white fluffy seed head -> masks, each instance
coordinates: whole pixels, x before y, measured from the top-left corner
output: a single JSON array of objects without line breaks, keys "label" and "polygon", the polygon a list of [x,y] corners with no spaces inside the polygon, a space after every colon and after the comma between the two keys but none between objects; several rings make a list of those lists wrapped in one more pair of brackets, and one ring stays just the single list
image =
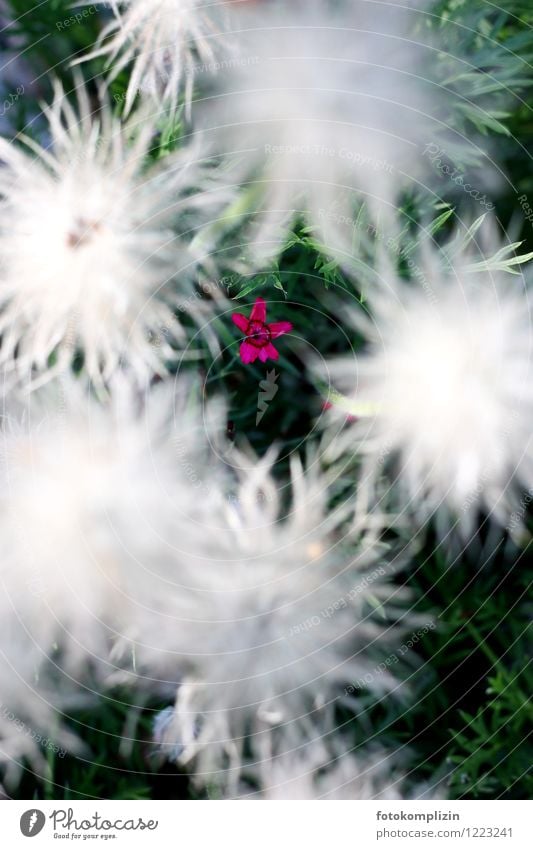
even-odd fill
[{"label": "white fluffy seed head", "polygon": [[412,284],[396,279],[390,269],[383,286],[368,291],[371,317],[366,325],[367,347],[352,358],[331,364],[332,382],[350,397],[353,413],[362,417],[330,438],[330,454],[348,460],[356,455],[363,464],[363,477],[372,489],[386,468],[403,491],[405,508],[426,517],[438,510],[441,516],[452,514],[468,532],[479,509],[486,510],[502,523],[507,520],[521,489],[533,485],[533,450],[531,428],[533,409],[532,372],[532,341],[530,306],[523,278],[490,270],[490,263],[474,273],[463,256],[450,269],[442,256],[434,249],[419,260]]},{"label": "white fluffy seed head", "polygon": [[198,68],[213,62],[215,54],[215,38],[219,31],[215,21],[217,8],[229,5],[218,0],[117,0],[113,3],[114,19],[104,28],[95,50],[79,61],[85,61],[103,55],[108,57],[110,81],[114,80],[129,64],[133,63],[125,100],[125,114],[129,113],[137,96],[141,94],[163,104],[173,112],[177,109],[180,94],[184,93],[186,100],[190,102],[194,79]]},{"label": "white fluffy seed head", "polygon": [[[353,692],[367,690],[379,695],[397,686],[393,664],[378,665],[390,654],[390,646],[400,642],[403,592],[389,584],[392,568],[390,552],[362,534],[345,533],[346,526],[353,528],[343,508],[327,512],[328,488],[321,476],[293,464],[292,499],[287,517],[281,519],[277,488],[270,475],[268,459],[245,469],[237,497],[219,531],[211,535],[211,555],[201,564],[192,563],[180,598],[185,611],[181,625],[176,610],[175,656],[182,674],[173,721],[166,727],[164,746],[178,752],[180,761],[194,766],[195,779],[200,783],[217,782],[235,790],[246,749],[258,765],[266,756],[290,750],[304,739],[319,738],[332,728],[334,706],[339,699],[351,702]],[[170,661],[155,654],[151,662],[152,670]],[[203,557],[210,551],[206,540]]]},{"label": "white fluffy seed head", "polygon": [[[224,467],[212,463],[209,450],[224,419],[213,409],[203,421],[193,404],[189,386],[166,387],[153,391],[147,401],[116,384],[112,408],[104,409],[69,384],[49,394],[34,393],[22,410],[8,406],[1,441],[0,534],[4,551],[0,567],[0,702],[29,728],[40,729],[69,747],[73,739],[61,729],[54,710],[90,698],[92,685],[97,693],[114,682],[136,679],[136,645],[139,640],[139,666],[143,668],[143,636],[165,632],[165,625],[174,608],[173,594],[179,594],[180,563],[187,562],[190,551],[198,551],[200,532],[208,534],[210,517],[224,499]],[[16,754],[20,743],[18,728],[0,718],[1,747],[7,760]],[[199,499],[188,468],[180,459],[184,453],[205,486]],[[29,738],[27,755],[36,749],[35,738]]]},{"label": "white fluffy seed head", "polygon": [[270,800],[359,800],[382,799],[395,800],[405,798],[402,794],[403,776],[398,769],[398,758],[376,751],[351,753],[349,741],[344,741],[344,752],[338,744],[334,750],[319,740],[311,746],[303,745],[298,749],[276,758],[264,760],[260,769],[260,789],[254,792],[251,787],[242,786],[240,798]]},{"label": "white fluffy seed head", "polygon": [[213,81],[214,96],[198,107],[199,123],[207,128],[214,153],[226,153],[233,163],[236,180],[248,184],[248,211],[256,212],[250,233],[252,257],[261,263],[278,252],[296,215],[302,212],[328,250],[351,255],[356,200],[365,201],[373,209],[385,212],[408,177],[418,174],[424,161],[419,139],[432,138],[431,119],[435,104],[427,98],[419,62],[419,48],[407,35],[413,19],[406,5],[388,6],[386,14],[381,6],[356,0],[346,3],[311,2],[238,4],[234,37],[237,60],[220,69]]},{"label": "white fluffy seed head", "polygon": [[26,149],[0,140],[0,157],[5,165],[0,171],[0,326],[3,336],[1,359],[9,374],[26,383],[67,367],[81,350],[87,375],[96,382],[108,379],[121,362],[129,367],[134,377],[143,380],[155,372],[164,373],[166,359],[172,355],[171,340],[183,343],[186,337],[174,310],[200,311],[201,302],[192,285],[192,270],[199,258],[192,246],[196,229],[222,197],[212,190],[211,173],[198,161],[196,150],[190,149],[165,160],[165,168],[145,166],[154,130],[148,115],[140,116],[124,128],[113,116],[106,102],[94,112],[82,84],[78,85],[79,109],[74,110],[59,86],[52,107],[45,110],[52,141],[51,150],[26,139]]}]

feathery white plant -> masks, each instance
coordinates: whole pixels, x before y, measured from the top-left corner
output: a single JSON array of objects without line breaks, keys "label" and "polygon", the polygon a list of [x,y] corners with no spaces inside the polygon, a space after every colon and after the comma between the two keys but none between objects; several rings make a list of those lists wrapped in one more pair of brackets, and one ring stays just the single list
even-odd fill
[{"label": "feathery white plant", "polygon": [[[270,475],[270,458],[242,468],[243,459],[235,454],[243,479],[236,499],[230,499],[227,463],[212,460],[223,419],[219,410],[210,406],[203,421],[189,405],[188,386],[160,386],[144,400],[122,383],[114,383],[111,408],[102,407],[69,382],[31,395],[21,411],[8,405],[2,437],[2,482],[0,502],[0,533],[4,554],[0,568],[0,700],[30,727],[45,728],[61,745],[73,747],[73,739],[57,724],[57,710],[84,700],[88,681],[95,692],[116,682],[143,688],[179,688],[176,706],[164,743],[175,746],[181,762],[193,765],[199,784],[214,775],[231,790],[237,788],[245,739],[250,739],[258,765],[269,755],[280,756],[306,740],[312,746],[333,729],[333,704],[359,687],[379,694],[397,686],[388,666],[377,669],[401,634],[404,593],[388,584],[393,567],[388,553],[375,540],[375,525],[366,517],[345,539],[344,530],[351,507],[327,513],[328,481],[293,464],[293,501],[288,517],[280,522],[280,494]],[[15,727],[2,728],[4,756],[16,753],[19,740]],[[389,616],[380,610],[390,600]]]},{"label": "feathery white plant", "polygon": [[398,771],[398,759],[384,752],[376,751],[351,753],[348,741],[345,741],[345,750],[341,752],[339,743],[330,747],[319,741],[312,746],[305,746],[276,758],[266,760],[260,767],[260,790],[254,791],[243,786],[240,798],[271,800],[359,800],[382,799],[397,800],[402,798],[403,775]]},{"label": "feathery white plant", "polygon": [[357,198],[366,200],[371,207],[383,211],[395,206],[400,188],[425,165],[420,140],[432,138],[435,92],[430,100],[425,90],[417,44],[407,36],[413,17],[405,4],[385,7],[360,0],[337,4],[316,0],[301,2],[279,2],[238,5],[234,38],[237,61],[228,64],[213,79],[213,93],[198,110],[200,126],[207,128],[213,152],[230,156],[236,182],[251,184],[239,211],[255,212],[250,249],[259,262],[277,254],[296,215],[302,212],[328,249],[350,254]]},{"label": "feathery white plant", "polygon": [[93,108],[84,86],[78,85],[79,111],[74,110],[58,84],[52,106],[45,109],[52,141],[51,150],[26,137],[24,147],[0,139],[0,330],[2,337],[0,362],[16,381],[44,380],[67,367],[81,350],[86,374],[96,382],[106,381],[122,362],[141,381],[155,373],[164,373],[166,360],[174,355],[172,340],[184,345],[187,337],[174,311],[181,309],[202,315],[202,300],[194,295],[192,271],[201,257],[194,247],[195,230],[222,204],[225,191],[217,193],[211,168],[199,161],[197,148],[185,149],[165,159],[164,166],[145,166],[154,130],[149,115],[139,116],[125,128],[114,118],[107,102]]},{"label": "feathery white plant", "polygon": [[[62,730],[54,711],[84,700],[114,681],[135,681],[136,641],[140,639],[139,655],[142,666],[142,636],[156,633],[161,641],[173,622],[174,596],[180,594],[180,563],[198,551],[199,534],[208,534],[210,517],[219,510],[224,496],[224,468],[210,463],[208,445],[215,441],[220,419],[214,407],[203,420],[190,402],[190,386],[160,386],[144,401],[121,384],[114,386],[112,408],[104,409],[69,383],[59,386],[56,381],[53,391],[33,393],[23,409],[8,404],[1,440],[0,533],[3,554],[0,566],[0,702],[29,728],[45,732],[62,746],[73,746],[73,738]],[[0,715],[0,748],[2,760],[36,753],[35,740]],[[202,482],[202,498],[198,498],[198,480]]]},{"label": "feathery white plant", "polygon": [[[329,432],[329,458],[359,463],[360,482],[371,500],[383,478],[399,486],[405,511],[413,510],[421,520],[436,512],[447,522],[452,514],[466,532],[470,531],[480,508],[505,523],[522,489],[533,486],[533,393],[532,370],[533,340],[529,294],[522,275],[509,275],[531,256],[516,257],[517,244],[505,246],[490,257],[474,260],[470,246],[475,227],[462,245],[460,235],[440,249],[426,244],[421,251],[408,255],[412,279],[408,282],[399,278],[392,262],[379,269],[381,280],[366,290],[368,317],[345,310],[344,317],[349,322],[351,316],[368,342],[362,352],[327,364],[331,383],[346,396],[337,411],[344,421]],[[347,410],[358,419],[345,422]],[[481,240],[488,231],[484,222]]]},{"label": "feathery white plant", "polygon": [[[390,585],[393,557],[376,542],[373,532],[362,533],[367,518],[359,518],[361,535],[352,530],[345,537],[346,511],[341,507],[328,512],[328,481],[312,471],[306,473],[293,461],[292,502],[286,519],[280,519],[280,494],[270,474],[269,457],[255,464],[251,460],[238,490],[237,500],[219,530],[203,542],[203,563],[192,561],[182,584],[188,588],[181,597],[187,624],[172,635],[181,676],[174,715],[161,736],[165,748],[179,753],[179,762],[192,765],[196,782],[216,781],[235,793],[246,749],[258,768],[264,759],[290,750],[305,740],[311,748],[333,729],[333,704],[360,688],[380,695],[398,685],[388,665],[376,671],[401,633],[399,621],[404,615],[402,589]],[[155,654],[150,668],[159,668]],[[169,665],[165,656],[158,662]]]},{"label": "feathery white plant", "polygon": [[143,94],[175,111],[182,90],[186,101],[190,103],[196,67],[200,63],[213,63],[215,55],[214,40],[218,32],[214,19],[217,8],[226,5],[218,0],[112,0],[113,18],[103,30],[94,50],[78,61],[86,61],[99,56],[108,56],[109,82],[113,81],[129,64],[133,63],[125,100],[125,114],[129,113],[138,94]]}]

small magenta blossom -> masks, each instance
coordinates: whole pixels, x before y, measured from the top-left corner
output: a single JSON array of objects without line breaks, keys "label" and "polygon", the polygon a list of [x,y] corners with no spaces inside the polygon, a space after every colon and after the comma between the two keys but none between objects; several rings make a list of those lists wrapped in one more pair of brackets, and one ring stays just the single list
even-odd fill
[{"label": "small magenta blossom", "polygon": [[253,307],[249,318],[240,313],[232,313],[232,319],[235,325],[246,335],[240,346],[240,356],[243,363],[248,364],[253,363],[258,357],[261,362],[265,362],[269,359],[277,360],[279,355],[271,341],[291,331],[293,326],[289,321],[266,323],[266,301],[258,296]]}]

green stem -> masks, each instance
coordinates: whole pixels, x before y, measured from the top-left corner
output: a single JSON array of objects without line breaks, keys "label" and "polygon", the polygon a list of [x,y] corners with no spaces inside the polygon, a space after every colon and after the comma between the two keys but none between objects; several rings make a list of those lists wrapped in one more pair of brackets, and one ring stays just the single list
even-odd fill
[{"label": "green stem", "polygon": [[362,418],[375,416],[379,411],[379,406],[370,402],[356,401],[347,397],[323,383],[318,383],[318,390],[320,394],[328,398],[329,402],[351,415],[358,418]]}]

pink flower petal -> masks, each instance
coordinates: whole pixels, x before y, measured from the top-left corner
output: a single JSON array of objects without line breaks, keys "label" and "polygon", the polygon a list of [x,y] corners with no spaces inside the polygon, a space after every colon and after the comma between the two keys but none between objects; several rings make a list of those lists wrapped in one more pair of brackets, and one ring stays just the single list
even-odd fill
[{"label": "pink flower petal", "polygon": [[240,353],[241,361],[245,364],[249,364],[253,363],[256,359],[260,350],[257,347],[245,340],[241,343],[240,348]]},{"label": "pink flower petal", "polygon": [[290,332],[293,328],[292,322],[284,321],[275,322],[268,325],[272,338],[275,339],[284,334]]},{"label": "pink flower petal", "polygon": [[250,319],[252,321],[259,321],[263,323],[266,321],[266,302],[260,297],[258,297],[252,309]]},{"label": "pink flower petal", "polygon": [[269,358],[276,360],[279,358],[278,352],[272,344],[268,343],[265,347],[261,349],[261,353],[265,352],[265,356],[263,361],[265,361]]},{"label": "pink flower petal", "polygon": [[231,317],[233,322],[238,328],[240,330],[244,333],[246,333],[249,324],[249,320],[243,314],[237,313],[233,313]]}]

